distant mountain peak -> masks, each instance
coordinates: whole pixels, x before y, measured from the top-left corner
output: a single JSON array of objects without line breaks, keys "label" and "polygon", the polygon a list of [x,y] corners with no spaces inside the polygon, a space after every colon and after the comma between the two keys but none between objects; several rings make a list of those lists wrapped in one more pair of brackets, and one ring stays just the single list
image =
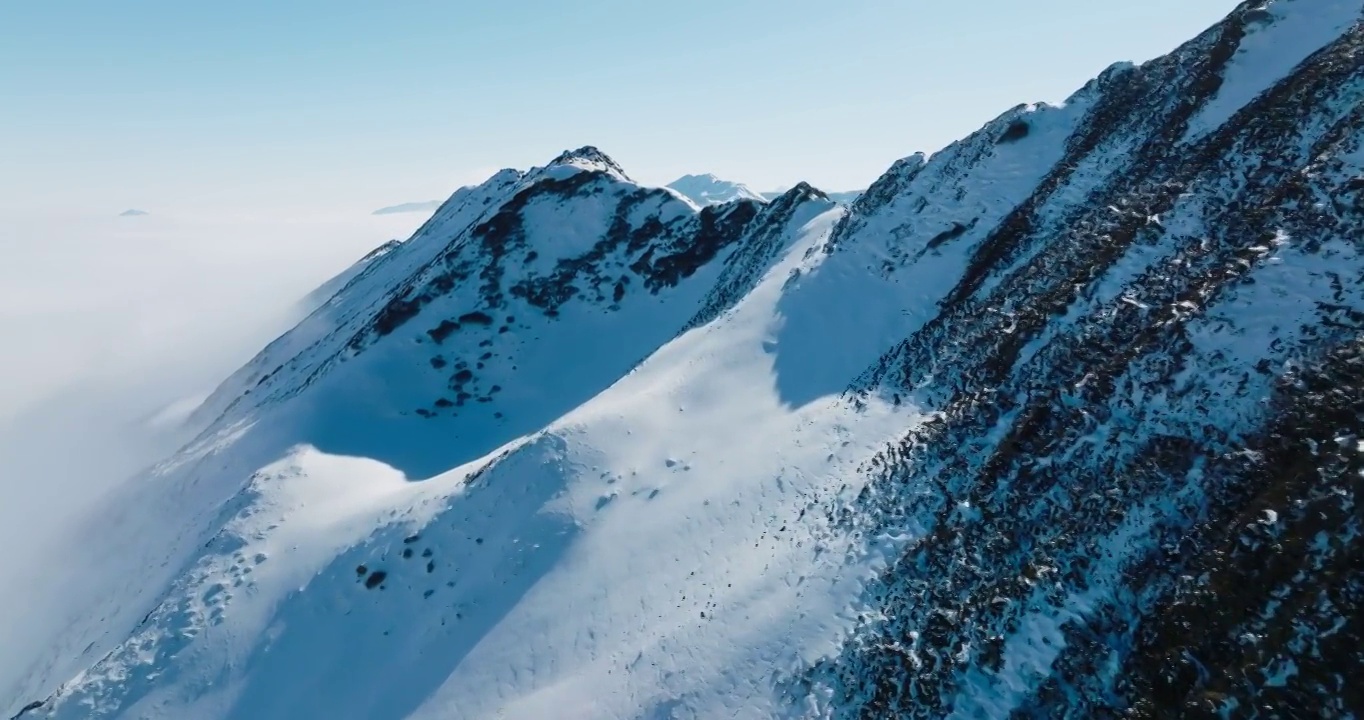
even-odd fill
[{"label": "distant mountain peak", "polygon": [[807,182],[801,181],[783,194],[808,197],[826,197],[825,193]]},{"label": "distant mountain peak", "polygon": [[859,190],[836,192],[827,192],[814,187],[803,181],[791,188],[780,188],[776,190],[763,192],[760,196],[769,201],[774,201],[788,194],[793,190],[804,187],[806,195],[811,191],[838,204],[846,206],[850,205],[866,191]]},{"label": "distant mountain peak", "polygon": [[148,212],[143,210],[130,208],[119,214],[119,217],[132,217],[145,216],[151,214]]},{"label": "distant mountain peak", "polygon": [[688,174],[670,183],[667,187],[677,192],[702,207],[730,202],[742,199],[764,202],[764,197],[743,184],[724,180],[712,174]]},{"label": "distant mountain peak", "polygon": [[438,208],[443,202],[442,200],[432,200],[428,201],[421,201],[402,203],[380,208],[370,213],[373,215],[380,215],[423,212],[432,212]]},{"label": "distant mountain peak", "polygon": [[675,183],[696,182],[701,182],[720,183],[725,182],[715,175],[711,173],[705,173],[701,174],[687,174],[678,179]]}]

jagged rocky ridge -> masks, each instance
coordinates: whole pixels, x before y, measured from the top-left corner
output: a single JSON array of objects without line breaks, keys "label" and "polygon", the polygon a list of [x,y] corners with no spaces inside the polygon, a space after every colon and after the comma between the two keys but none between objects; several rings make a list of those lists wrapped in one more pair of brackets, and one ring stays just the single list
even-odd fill
[{"label": "jagged rocky ridge", "polygon": [[[712,316],[741,297],[739,284],[775,260],[793,213],[805,220],[828,208],[815,193],[793,190],[788,201],[772,206],[747,199],[698,209],[663,189],[638,186],[602,152],[589,147],[563,154],[541,169],[502,171],[482,185],[461,189],[407,242],[387,246],[356,264],[343,286],[314,315],[267,348],[214,394],[199,412],[201,421],[222,424],[284,401],[317,383],[380,382],[370,395],[391,408],[390,423],[424,418],[420,443],[451,431],[464,437],[463,452],[416,460],[424,451],[407,456],[405,469],[421,475],[443,470],[547,424],[606,387],[689,324],[699,302]],[[371,409],[343,399],[343,407],[328,405],[312,443],[350,446],[354,438],[331,438],[335,414],[365,414],[366,433],[372,429]],[[388,375],[375,367],[412,361],[408,343],[422,345],[423,366]],[[353,370],[351,359],[365,357]]]},{"label": "jagged rocky ridge", "polygon": [[688,329],[701,326],[715,319],[726,309],[733,306],[753,289],[764,274],[771,269],[799,236],[798,230],[816,217],[833,209],[834,203],[822,192],[805,183],[801,183],[774,199],[763,208],[733,255],[729,258],[710,291],[700,304],[700,308],[683,328]]},{"label": "jagged rocky ridge", "polygon": [[[1139,66],[1115,65],[1060,106],[1020,105],[939,154],[902,159],[845,210],[804,185],[765,205],[741,201],[699,211],[665,190],[638,187],[607,157],[587,147],[525,174],[510,170],[454,195],[412,239],[363,264],[336,295],[234,377],[200,411],[209,431],[132,497],[185,527],[126,580],[125,606],[70,639],[74,659],[25,687],[12,706],[23,717],[99,717],[193,711],[211,716],[518,717],[1349,717],[1364,714],[1364,699],[1350,681],[1361,672],[1361,485],[1364,474],[1364,41],[1359,0],[1251,2],[1170,55]],[[334,541],[296,513],[340,502],[356,529]],[[298,441],[321,451],[284,455]],[[345,455],[383,460],[359,468]]]},{"label": "jagged rocky ridge", "polygon": [[[887,395],[935,413],[863,468],[873,479],[855,504],[835,509],[850,533],[906,536],[896,560],[868,591],[868,619],[837,656],[817,666],[803,682],[825,690],[834,717],[1351,717],[1364,710],[1364,698],[1349,680],[1364,671],[1361,637],[1360,434],[1359,340],[1364,326],[1364,39],[1356,3],[1300,2],[1242,5],[1228,19],[1171,55],[1138,67],[1115,66],[1077,96],[1053,164],[999,216],[977,207],[938,221],[943,231],[891,234],[882,271],[892,275],[932,254],[955,254],[961,271],[935,291],[933,315],[861,377],[855,392]],[[835,253],[858,242],[858,231],[885,217],[914,217],[943,191],[940,178],[986,174],[999,156],[990,146],[1034,142],[1027,113],[1014,112],[930,162],[902,163],[868,192],[834,236]],[[1248,42],[1308,42],[1311,22],[1327,24],[1329,37],[1280,78],[1238,75]],[[1236,83],[1262,82],[1247,104],[1216,118],[1218,98],[1248,91]]]}]

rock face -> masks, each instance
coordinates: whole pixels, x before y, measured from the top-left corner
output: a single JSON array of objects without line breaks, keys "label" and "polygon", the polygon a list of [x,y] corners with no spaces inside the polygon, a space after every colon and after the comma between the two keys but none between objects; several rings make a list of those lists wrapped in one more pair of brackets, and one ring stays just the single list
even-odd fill
[{"label": "rock face", "polygon": [[1364,611],[1364,51],[1363,0],[1256,0],[1169,55],[1142,65],[1114,65],[1059,106],[1020,105],[932,157],[905,157],[846,207],[805,184],[767,202],[741,198],[701,208],[666,189],[641,187],[601,151],[584,147],[527,172],[509,170],[452,196],[410,240],[383,248],[329,287],[315,312],[227,381],[198,412],[204,435],[109,503],[89,542],[107,550],[110,575],[29,678],[0,678],[0,694],[21,717],[781,717],[848,718],[1356,717],[1364,714]]}]

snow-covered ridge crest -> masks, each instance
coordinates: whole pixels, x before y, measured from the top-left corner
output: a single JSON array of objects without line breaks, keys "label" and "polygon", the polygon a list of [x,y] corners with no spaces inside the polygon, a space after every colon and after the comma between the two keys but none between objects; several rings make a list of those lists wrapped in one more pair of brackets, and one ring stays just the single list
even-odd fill
[{"label": "snow-covered ridge crest", "polygon": [[606,173],[626,182],[633,182],[625,172],[623,168],[605,153],[593,146],[584,146],[577,149],[563,152],[548,164],[544,170],[552,176],[557,176],[562,170],[569,168],[588,171]]},{"label": "snow-covered ridge crest", "polygon": [[280,370],[290,364],[306,373],[304,383],[415,319],[428,305],[458,302],[464,307],[450,316],[430,321],[440,338],[464,316],[481,317],[510,303],[528,303],[532,313],[556,317],[562,303],[585,297],[578,281],[589,280],[594,300],[609,306],[621,302],[633,281],[652,294],[679,282],[740,233],[712,239],[704,230],[715,223],[740,225],[753,214],[751,209],[706,214],[660,190],[644,188],[634,183],[616,163],[596,148],[586,147],[564,153],[546,165],[526,172],[503,170],[483,184],[458,190],[412,238],[371,269],[330,306],[323,317],[307,321],[247,366],[258,368],[248,376],[224,386],[219,395],[235,394],[234,403],[250,393],[254,407],[265,393],[298,391],[299,371],[282,376],[291,383],[274,392]]}]

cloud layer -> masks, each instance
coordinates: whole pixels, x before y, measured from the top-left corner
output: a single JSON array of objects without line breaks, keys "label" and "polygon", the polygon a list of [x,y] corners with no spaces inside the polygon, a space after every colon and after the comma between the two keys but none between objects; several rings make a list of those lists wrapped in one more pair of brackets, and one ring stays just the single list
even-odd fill
[{"label": "cloud layer", "polygon": [[109,213],[81,217],[71,214],[0,217],[0,334],[6,351],[0,354],[0,482],[4,483],[0,520],[0,575],[9,580],[0,591],[0,637],[6,637],[6,652],[0,654],[0,673],[7,676],[23,666],[26,648],[41,647],[50,629],[28,617],[55,624],[64,616],[50,610],[80,573],[79,549],[64,548],[59,541],[108,490],[186,439],[177,422],[203,394],[296,319],[299,299],[378,244],[411,231],[415,215],[377,218],[360,213],[339,217],[186,218],[158,213],[129,222]]}]

